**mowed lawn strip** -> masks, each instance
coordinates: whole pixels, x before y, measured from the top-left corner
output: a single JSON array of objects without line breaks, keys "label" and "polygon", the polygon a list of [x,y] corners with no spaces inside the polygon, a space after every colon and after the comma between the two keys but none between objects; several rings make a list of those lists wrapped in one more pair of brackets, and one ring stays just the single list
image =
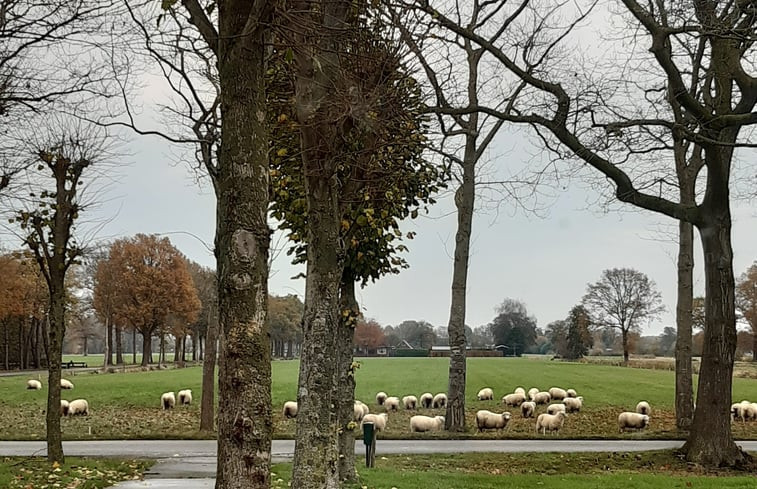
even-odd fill
[{"label": "mowed lawn strip", "polygon": [[[682,438],[674,424],[674,373],[670,371],[551,361],[543,358],[470,358],[468,362],[467,385],[467,433],[410,434],[409,419],[413,414],[444,415],[444,410],[403,411],[390,414],[387,430],[380,438],[444,438],[461,437],[490,438],[537,438],[534,419],[523,419],[518,408],[505,408],[499,399],[516,387],[548,389],[553,386],[576,389],[584,399],[584,407],[581,413],[569,415],[560,434],[545,437],[579,438]],[[61,391],[64,399],[86,398],[89,402],[92,416],[65,419],[63,425],[64,439],[175,438],[208,438],[214,435],[199,432],[199,403],[201,396],[201,367],[112,374],[63,372],[76,385],[72,391]],[[446,392],[448,362],[447,358],[362,358],[356,374],[356,398],[368,404],[373,413],[384,411],[375,401],[375,392],[384,391],[391,396],[420,395],[424,392]],[[0,406],[7,421],[0,425],[0,439],[44,439],[44,413],[47,393],[46,376],[41,376],[44,388],[38,392],[25,390],[26,380],[35,375],[0,377]],[[273,366],[273,406],[276,438],[292,438],[296,420],[284,420],[281,409],[285,401],[296,399],[299,361],[274,361]],[[623,410],[633,410],[639,400],[647,400],[653,406],[650,427],[644,432],[619,435],[616,416]],[[506,431],[476,434],[475,413],[479,408],[499,412],[507,410],[514,414]],[[160,394],[169,391],[177,392],[183,389],[192,389],[194,403],[165,413],[160,406]],[[747,399],[757,401],[757,380],[738,378],[733,380],[735,400]],[[733,423],[734,437],[757,439],[757,423]],[[483,387],[491,387],[496,395],[494,401],[477,401],[476,394]],[[545,412],[546,406],[539,406],[537,413]]]},{"label": "mowed lawn strip", "polygon": [[141,479],[145,470],[152,465],[153,461],[142,461],[67,457],[66,463],[55,467],[41,457],[0,457],[0,488],[9,489],[75,488],[80,489],[96,489],[109,487],[120,481],[128,480]]},{"label": "mowed lawn strip", "polygon": [[[376,468],[366,469],[359,465],[360,482],[355,488],[381,489],[414,487],[467,489],[552,487],[589,489],[624,488],[654,489],[683,488],[755,488],[755,477],[747,472],[735,471],[707,473],[688,465],[668,450],[642,453],[506,454],[413,455],[396,455],[376,458]],[[292,464],[278,464],[273,467],[272,488],[286,488],[290,477]]]}]

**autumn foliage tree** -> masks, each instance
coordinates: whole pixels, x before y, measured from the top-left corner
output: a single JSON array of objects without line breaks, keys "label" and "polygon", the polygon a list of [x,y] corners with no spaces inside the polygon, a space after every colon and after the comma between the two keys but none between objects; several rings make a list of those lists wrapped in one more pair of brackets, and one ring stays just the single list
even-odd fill
[{"label": "autumn foliage tree", "polygon": [[366,353],[369,350],[375,349],[385,344],[385,337],[382,326],[375,320],[359,320],[355,330],[355,343],[356,347]]},{"label": "autumn foliage tree", "polygon": [[129,324],[142,334],[143,344],[142,366],[146,366],[150,362],[152,349],[152,337],[172,320],[185,324],[189,324],[196,320],[201,305],[188,270],[185,257],[171,244],[169,239],[151,235],[138,234],[134,237],[116,240],[110,246],[108,259],[102,262],[101,266],[110,268],[110,273],[106,280],[98,282],[98,287],[108,287],[114,296],[113,313],[116,319]]},{"label": "autumn foliage tree", "polygon": [[302,330],[301,330],[304,305],[300,299],[295,295],[288,295],[286,296],[269,296],[268,320],[270,327],[272,344],[274,356],[281,358],[285,356],[285,348],[287,357],[293,358],[295,349],[298,348],[302,340]]}]

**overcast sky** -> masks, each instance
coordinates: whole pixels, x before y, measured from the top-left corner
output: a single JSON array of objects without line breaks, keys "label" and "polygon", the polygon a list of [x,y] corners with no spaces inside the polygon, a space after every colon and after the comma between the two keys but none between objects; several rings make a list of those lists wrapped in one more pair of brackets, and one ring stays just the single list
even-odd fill
[{"label": "overcast sky", "polygon": [[[475,215],[468,283],[467,324],[473,327],[489,323],[495,315],[494,309],[505,297],[523,301],[542,327],[555,320],[565,318],[570,308],[579,303],[588,283],[598,280],[602,270],[615,267],[630,267],[645,273],[657,283],[668,311],[661,319],[645,326],[645,334],[657,334],[667,325],[674,326],[676,243],[658,232],[662,224],[673,232],[672,220],[647,212],[640,212],[628,207],[626,212],[601,213],[586,208],[598,195],[575,182],[559,195],[544,218],[513,211],[505,204],[498,214],[482,211]],[[99,234],[104,238],[143,233],[176,233],[167,235],[188,258],[214,268],[214,258],[203,242],[212,247],[214,227],[214,198],[209,188],[198,185],[194,174],[187,166],[175,163],[175,152],[158,139],[136,138],[129,145],[130,154],[119,168],[120,178],[109,188],[109,197],[98,213],[112,218]],[[358,292],[364,315],[394,326],[406,319],[425,320],[436,326],[446,326],[449,312],[452,259],[456,221],[449,198],[444,198],[428,215],[402,225],[404,229],[417,231],[417,237],[408,243],[410,251],[406,256],[411,268],[398,275],[386,277]],[[736,275],[742,273],[757,257],[757,215],[751,202],[739,202],[734,207],[733,239]],[[491,153],[495,156],[490,164],[492,168],[530,161],[531,154],[521,150],[529,145],[519,133],[504,133]],[[304,280],[290,278],[302,271],[291,266],[283,252],[274,264],[270,284],[271,294],[304,294]],[[695,293],[704,294],[700,251],[696,256]]]}]

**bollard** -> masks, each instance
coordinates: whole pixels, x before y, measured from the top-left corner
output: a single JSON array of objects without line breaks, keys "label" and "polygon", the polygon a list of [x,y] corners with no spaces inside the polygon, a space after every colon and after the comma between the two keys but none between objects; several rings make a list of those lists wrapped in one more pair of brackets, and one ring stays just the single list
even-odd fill
[{"label": "bollard", "polygon": [[366,447],[366,467],[371,469],[374,465],[375,459],[376,431],[374,428],[374,423],[368,422],[363,423],[363,440]]}]

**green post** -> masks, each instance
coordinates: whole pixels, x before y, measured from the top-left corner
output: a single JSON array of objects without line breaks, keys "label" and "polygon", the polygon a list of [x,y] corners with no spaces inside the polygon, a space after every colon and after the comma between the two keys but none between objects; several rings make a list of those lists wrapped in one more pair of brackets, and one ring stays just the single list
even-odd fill
[{"label": "green post", "polygon": [[375,459],[376,431],[374,428],[374,423],[368,422],[362,424],[363,428],[363,440],[366,447],[366,467],[371,469],[374,465]]}]

